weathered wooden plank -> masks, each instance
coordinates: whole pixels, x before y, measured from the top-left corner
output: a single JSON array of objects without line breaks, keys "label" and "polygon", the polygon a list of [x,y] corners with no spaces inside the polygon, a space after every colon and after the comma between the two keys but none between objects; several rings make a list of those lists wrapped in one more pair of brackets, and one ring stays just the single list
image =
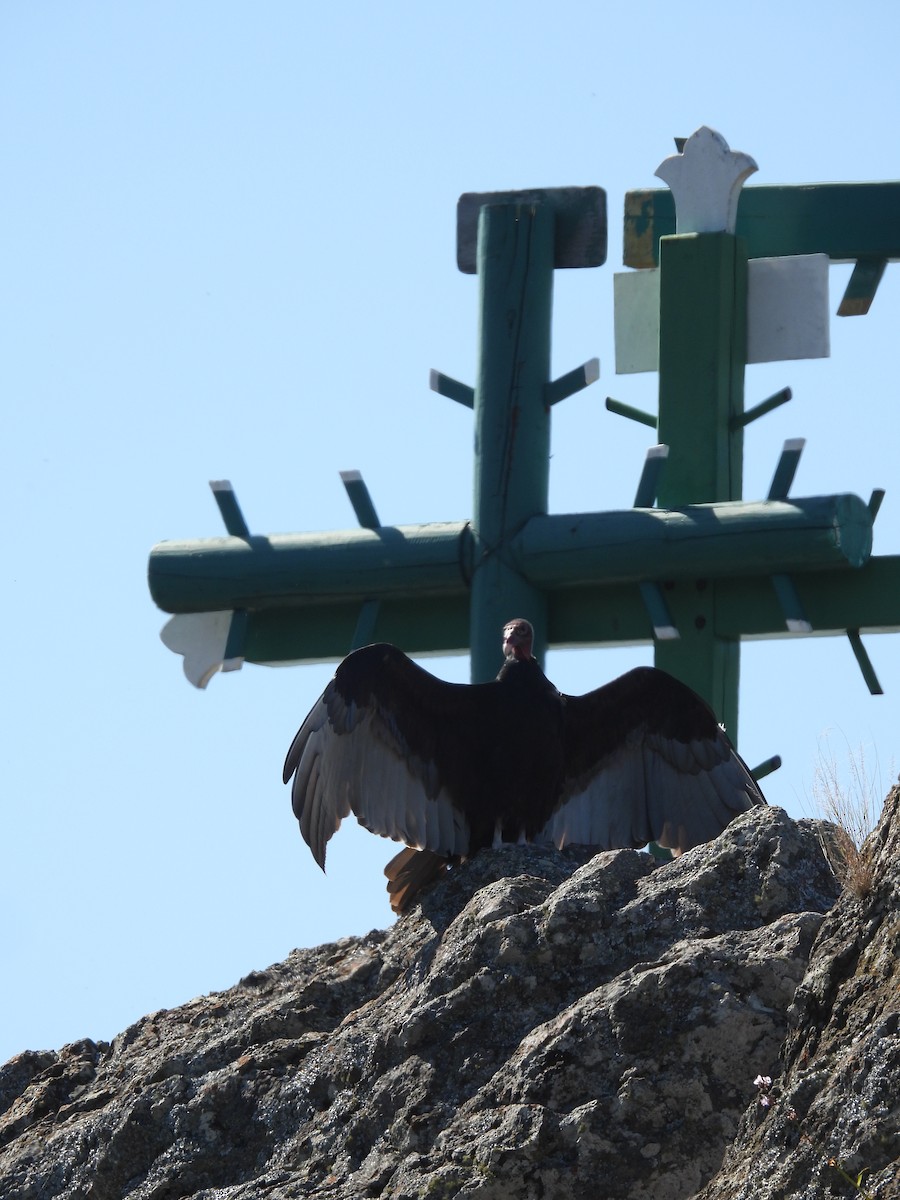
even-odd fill
[{"label": "weathered wooden plank", "polygon": [[[744,187],[738,203],[736,234],[746,239],[750,258],[819,253],[825,253],[834,261],[869,259],[879,262],[900,260],[900,181],[863,183],[828,183],[807,185]],[[624,223],[624,265],[642,269],[659,264],[659,238],[676,233],[674,198],[668,189],[645,189],[626,192]]]},{"label": "weathered wooden plank", "polygon": [[[854,495],[838,495],[781,501],[717,503],[674,510],[641,508],[596,514],[538,514],[507,539],[507,568],[542,592],[583,583],[611,584],[640,580],[735,576],[858,566],[871,554],[872,518],[870,507]],[[245,609],[326,607],[352,602],[356,613],[363,597],[382,600],[466,595],[473,582],[473,539],[467,522],[242,539],[226,538],[158,544],[151,553],[149,579],[152,597],[162,610],[183,614]]]},{"label": "weathered wooden plank", "polygon": [[607,253],[607,212],[605,191],[598,187],[565,187],[488,193],[465,193],[459,197],[457,208],[457,261],[460,272],[474,274],[477,269],[477,237],[479,213],[487,205],[521,205],[526,207],[538,205],[550,208],[554,215],[553,268],[583,268],[604,265]]},{"label": "weathered wooden plank", "polygon": [[[833,636],[855,628],[864,634],[900,632],[900,556],[873,557],[859,570],[825,570],[795,575],[795,585],[812,628],[812,635],[789,631],[772,582],[768,577],[748,577],[715,583],[714,630],[722,638],[743,639],[824,635]],[[597,584],[553,589],[548,595],[548,643],[550,649],[651,644],[653,637],[652,621],[641,600],[638,583],[607,586]],[[249,613],[244,660],[255,663],[339,661],[350,649],[359,614],[359,603],[349,598],[345,603],[300,608],[270,609]],[[373,637],[396,643],[413,655],[469,653],[469,602],[465,592],[456,596],[414,597],[381,602]],[[682,591],[691,597],[704,596],[693,580],[683,580],[665,588],[667,599]]]}]

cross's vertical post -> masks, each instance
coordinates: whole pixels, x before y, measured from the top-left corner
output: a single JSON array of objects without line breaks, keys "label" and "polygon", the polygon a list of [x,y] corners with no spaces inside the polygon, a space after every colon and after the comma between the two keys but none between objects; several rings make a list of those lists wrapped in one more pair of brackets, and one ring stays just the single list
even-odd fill
[{"label": "cross's vertical post", "polygon": [[[733,233],[740,183],[756,166],[749,157],[731,152],[721,138],[698,136],[700,162],[690,162],[690,153],[665,162],[658,172],[675,190],[680,232],[660,239],[659,362],[659,441],[669,446],[668,463],[660,481],[658,504],[668,508],[742,498],[744,379],[747,350],[748,251],[745,240]],[[655,664],[680,678],[708,701],[735,741],[737,736],[740,641],[716,636],[717,583],[701,579],[669,583],[665,594],[680,638],[656,643]]]},{"label": "cross's vertical post", "polygon": [[743,410],[747,317],[747,251],[745,241],[728,232],[666,236],[660,242],[659,441],[669,447],[668,461],[660,479],[659,501],[663,508],[741,499],[742,485],[743,430],[739,420]]},{"label": "cross's vertical post", "polygon": [[[661,508],[741,499],[743,436],[737,417],[743,412],[743,386],[746,349],[747,253],[743,240],[728,232],[675,235],[660,242],[659,439],[669,446],[669,459],[661,478],[658,499]],[[706,699],[735,740],[737,736],[740,643],[715,634],[717,585],[707,580],[683,580],[668,585],[666,598],[680,637],[656,643],[655,664],[680,678]]]},{"label": "cross's vertical post", "polygon": [[546,646],[546,598],[508,561],[507,540],[533,516],[548,512],[550,416],[545,390],[549,381],[554,250],[554,214],[550,205],[518,203],[485,204],[478,217],[477,271],[480,283],[479,357],[474,399],[475,433],[474,501],[473,518],[475,553],[471,593],[471,671],[473,683],[493,679],[501,663],[500,628],[512,616],[527,616],[535,628],[535,654],[541,659]]}]

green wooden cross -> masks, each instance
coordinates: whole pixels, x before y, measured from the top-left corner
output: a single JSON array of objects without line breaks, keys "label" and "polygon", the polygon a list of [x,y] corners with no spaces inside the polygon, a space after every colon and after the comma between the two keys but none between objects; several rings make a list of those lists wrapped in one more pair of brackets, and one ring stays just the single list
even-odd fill
[{"label": "green wooden cross", "polygon": [[[149,584],[156,604],[174,616],[162,633],[167,646],[185,656],[185,673],[197,685],[244,662],[277,663],[339,659],[355,646],[373,640],[393,641],[409,653],[472,651],[472,681],[493,677],[499,665],[498,628],[511,615],[528,616],[536,627],[536,647],[655,642],[657,663],[683,678],[708,699],[735,736],[740,638],[847,632],[871,688],[877,686],[859,631],[900,629],[900,557],[870,557],[879,492],[867,503],[852,495],[787,499],[799,447],[786,446],[768,497],[747,503],[741,499],[742,429],[786,396],[744,412],[743,375],[747,353],[779,355],[754,328],[753,289],[777,293],[783,273],[778,256],[816,251],[852,258],[855,247],[865,264],[854,291],[856,305],[886,259],[897,257],[899,221],[883,198],[891,185],[851,185],[893,231],[868,232],[858,243],[847,203],[837,203],[833,226],[808,214],[827,212],[826,194],[804,189],[802,236],[793,237],[779,226],[777,199],[765,199],[769,232],[763,235],[745,197],[752,192],[783,193],[787,224],[798,221],[793,189],[740,189],[753,160],[732,154],[713,131],[699,131],[666,166],[674,192],[629,193],[626,203],[626,265],[660,266],[657,281],[645,270],[659,334],[650,357],[661,378],[658,418],[610,402],[610,407],[657,427],[662,448],[651,448],[633,505],[616,512],[559,515],[547,513],[551,406],[598,377],[596,359],[554,381],[549,376],[553,270],[599,266],[606,252],[605,198],[598,187],[465,195],[457,208],[459,269],[478,275],[480,298],[479,353],[474,386],[432,372],[432,389],[473,410],[476,443],[472,519],[436,524],[383,527],[359,472],[342,474],[360,528],[327,533],[252,535],[228,483],[213,485],[227,537],[157,544],[150,555]],[[713,160],[693,185],[685,165],[703,144]],[[806,263],[785,259],[785,269],[807,271]],[[812,239],[809,225],[829,232]]]}]

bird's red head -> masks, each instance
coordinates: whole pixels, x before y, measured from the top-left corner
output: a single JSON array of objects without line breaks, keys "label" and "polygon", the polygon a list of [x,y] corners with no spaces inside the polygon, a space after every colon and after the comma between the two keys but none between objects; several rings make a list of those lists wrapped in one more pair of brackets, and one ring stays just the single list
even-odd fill
[{"label": "bird's red head", "polygon": [[515,618],[505,623],[503,630],[503,652],[506,659],[511,660],[528,661],[533,657],[532,652],[534,635],[532,626],[528,621],[522,618]]}]

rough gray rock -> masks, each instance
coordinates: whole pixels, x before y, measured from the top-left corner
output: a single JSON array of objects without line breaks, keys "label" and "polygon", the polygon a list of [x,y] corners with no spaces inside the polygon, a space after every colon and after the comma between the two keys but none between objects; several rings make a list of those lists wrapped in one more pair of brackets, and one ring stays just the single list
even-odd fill
[{"label": "rough gray rock", "polygon": [[861,1179],[863,1191],[882,1200],[900,1198],[900,787],[887,797],[880,825],[863,848],[872,861],[872,889],[863,895],[845,892],[823,922],[807,971],[789,1011],[791,1028],[783,1050],[783,1073],[773,1083],[766,1107],[756,1102],[749,1110],[721,1171],[700,1194],[703,1200],[811,1200],[829,1196],[859,1196],[861,1192],[844,1178]]},{"label": "rough gray rock", "polygon": [[[108,1044],[82,1041],[53,1054],[21,1054],[0,1070],[0,1197],[21,1200],[139,1200],[358,1197],[619,1198],[670,1200],[693,1195],[715,1175],[739,1127],[754,1134],[753,1077],[776,1074],[793,1000],[795,1053],[810,1053],[800,1031],[835,1004],[835,982],[823,967],[795,998],[815,937],[838,891],[813,822],[795,823],[775,808],[744,813],[714,842],[662,867],[633,850],[589,855],[519,846],[481,855],[449,875],[391,929],[294,954],[228,990],[143,1019]],[[814,1094],[808,1089],[791,1100],[806,1112]],[[878,957],[865,969],[885,971],[889,963]],[[703,1196],[751,1195],[712,1189]]]}]

